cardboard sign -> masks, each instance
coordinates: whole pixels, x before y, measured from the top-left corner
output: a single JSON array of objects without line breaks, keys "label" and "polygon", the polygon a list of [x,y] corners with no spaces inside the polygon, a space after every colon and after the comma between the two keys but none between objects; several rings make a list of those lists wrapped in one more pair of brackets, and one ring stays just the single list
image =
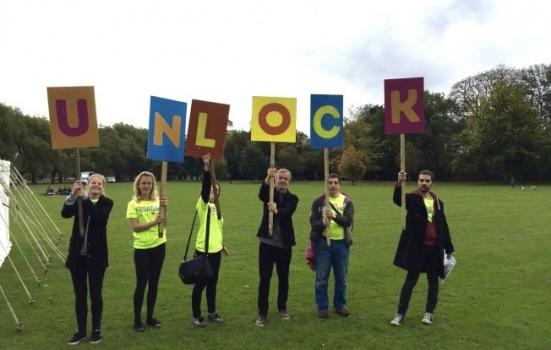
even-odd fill
[{"label": "cardboard sign", "polygon": [[184,162],[185,136],[187,105],[185,102],[176,101],[153,96],[151,96],[147,157],[148,159],[165,161]]},{"label": "cardboard sign", "polygon": [[424,82],[422,77],[418,78],[392,79],[388,79],[384,81],[385,97],[385,134],[392,134],[424,133]]},{"label": "cardboard sign", "polygon": [[282,142],[296,142],[296,106],[297,102],[296,98],[260,97],[254,95],[253,100],[251,132],[251,141]]},{"label": "cardboard sign", "polygon": [[229,105],[197,100],[192,100],[186,146],[185,155],[189,156],[200,157],[210,152],[212,160],[219,160],[223,159],[224,145],[228,121]]},{"label": "cardboard sign", "polygon": [[315,149],[324,148],[340,148],[343,146],[344,134],[343,99],[342,95],[313,95],[311,97],[311,110],[310,115],[311,127],[310,129],[311,147]]},{"label": "cardboard sign", "polygon": [[99,146],[99,140],[96,116],[96,112],[94,92],[94,87],[47,87],[52,149],[78,148],[95,147]]}]

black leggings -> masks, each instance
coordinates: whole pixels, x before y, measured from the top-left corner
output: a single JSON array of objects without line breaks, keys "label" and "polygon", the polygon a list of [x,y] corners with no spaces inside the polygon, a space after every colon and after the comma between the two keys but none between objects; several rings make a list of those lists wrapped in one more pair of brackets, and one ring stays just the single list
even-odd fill
[{"label": "black leggings", "polygon": [[158,285],[165,256],[165,245],[164,243],[154,248],[146,249],[134,249],[134,258],[136,274],[136,286],[134,294],[134,322],[138,323],[141,322],[141,311],[146,285],[149,285],[147,296],[147,320],[152,320],[157,296]]},{"label": "black leggings", "polygon": [[75,296],[75,308],[77,320],[78,331],[82,333],[86,333],[87,317],[88,306],[87,305],[87,294],[89,285],[91,303],[92,323],[92,329],[101,329],[101,322],[103,305],[102,290],[105,268],[97,268],[91,265],[87,256],[79,256],[76,265],[70,269]]},{"label": "black leggings", "polygon": [[[221,261],[221,252],[208,254],[208,260],[213,271],[213,276],[208,282],[196,283],[194,286],[192,294],[192,310],[194,319],[201,316],[201,297],[204,289],[206,286],[206,291],[207,307],[208,313],[216,313],[216,294],[217,284]],[[196,251],[194,256],[203,255],[205,254],[202,252]]]}]

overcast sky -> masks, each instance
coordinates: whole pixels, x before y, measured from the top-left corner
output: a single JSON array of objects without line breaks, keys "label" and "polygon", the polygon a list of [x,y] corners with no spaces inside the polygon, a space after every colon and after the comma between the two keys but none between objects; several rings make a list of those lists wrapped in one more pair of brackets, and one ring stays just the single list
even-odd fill
[{"label": "overcast sky", "polygon": [[146,128],[149,120],[149,99],[151,95],[188,102],[188,114],[192,98],[230,104],[230,117],[236,129],[250,130],[252,96],[296,97],[298,101],[298,129],[309,134],[309,94],[314,93],[343,94],[345,109],[366,104],[383,104],[383,79],[424,76],[426,89],[447,94],[454,82],[502,64],[519,68],[541,63],[551,64],[551,2],[530,0],[415,1],[321,0],[197,0],[151,1],[129,0],[0,0],[0,102],[19,108],[26,114],[48,116],[46,86],[95,86],[98,124],[105,125],[122,122]]}]

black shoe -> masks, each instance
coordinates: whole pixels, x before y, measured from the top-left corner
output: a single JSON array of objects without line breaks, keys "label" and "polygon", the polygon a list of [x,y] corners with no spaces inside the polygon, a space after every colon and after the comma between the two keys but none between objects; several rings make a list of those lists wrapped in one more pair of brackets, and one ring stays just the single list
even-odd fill
[{"label": "black shoe", "polygon": [[197,317],[195,317],[192,319],[192,323],[196,326],[202,328],[207,327],[207,323],[206,323],[204,318],[201,316]]},{"label": "black shoe", "polygon": [[147,321],[147,325],[154,328],[161,328],[161,322],[159,320],[152,318]]},{"label": "black shoe", "polygon": [[92,344],[96,344],[102,341],[102,337],[100,329],[95,329],[95,331],[94,329],[90,338],[90,343]]},{"label": "black shoe", "polygon": [[76,332],[72,337],[67,344],[70,345],[76,345],[80,343],[86,336],[86,333],[82,332]]},{"label": "black shoe", "polygon": [[134,322],[134,326],[133,327],[136,332],[144,332],[145,328],[142,322],[140,321],[136,322]]},{"label": "black shoe", "polygon": [[215,313],[209,313],[207,318],[208,318],[209,321],[216,322],[220,323],[224,321],[224,320],[219,314]]},{"label": "black shoe", "polygon": [[337,309],[335,310],[336,314],[342,317],[349,317],[351,314],[351,312],[345,308],[340,308],[342,309]]}]

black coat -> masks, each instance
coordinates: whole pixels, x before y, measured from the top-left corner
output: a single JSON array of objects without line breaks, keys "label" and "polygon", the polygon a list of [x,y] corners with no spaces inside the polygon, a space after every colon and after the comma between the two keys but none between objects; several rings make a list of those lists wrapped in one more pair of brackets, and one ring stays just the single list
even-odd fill
[{"label": "black coat", "polygon": [[[282,194],[274,188],[274,200],[277,204],[277,209],[278,213],[273,215],[274,225],[279,225],[282,242],[286,247],[290,247],[296,244],[292,216],[296,209],[299,200],[297,196],[288,191]],[[263,208],[263,214],[261,223],[257,232],[257,236],[267,238],[269,237],[268,221],[269,221],[269,213],[267,204],[269,201],[269,186],[262,182],[259,191],[258,198],[264,203]]]},{"label": "black coat", "polygon": [[[102,195],[95,205],[90,199],[82,200],[84,224],[84,228],[88,225],[87,248],[88,261],[96,268],[103,269],[108,266],[108,254],[106,233],[108,220],[113,204],[112,200]],[[79,232],[79,220],[78,216],[77,201],[72,205],[64,204],[61,213],[62,217],[67,218],[74,217],[72,233],[70,240],[68,256],[65,264],[67,268],[71,269],[75,267],[83,244],[83,239]]]},{"label": "black coat", "polygon": [[[422,195],[416,192],[406,193],[406,226],[404,231],[402,231],[394,260],[394,265],[413,272],[427,272],[422,270],[423,264],[423,241],[425,236],[427,223],[428,223],[426,207]],[[435,194],[431,192],[434,200],[434,211],[433,222],[436,228],[438,236],[437,241],[438,253],[442,262],[439,266],[438,273],[440,277],[444,277],[443,259],[444,249],[447,255],[453,253],[454,249],[444,211],[444,204]],[[394,191],[393,200],[396,205],[401,206],[401,185],[396,185]]]}]

